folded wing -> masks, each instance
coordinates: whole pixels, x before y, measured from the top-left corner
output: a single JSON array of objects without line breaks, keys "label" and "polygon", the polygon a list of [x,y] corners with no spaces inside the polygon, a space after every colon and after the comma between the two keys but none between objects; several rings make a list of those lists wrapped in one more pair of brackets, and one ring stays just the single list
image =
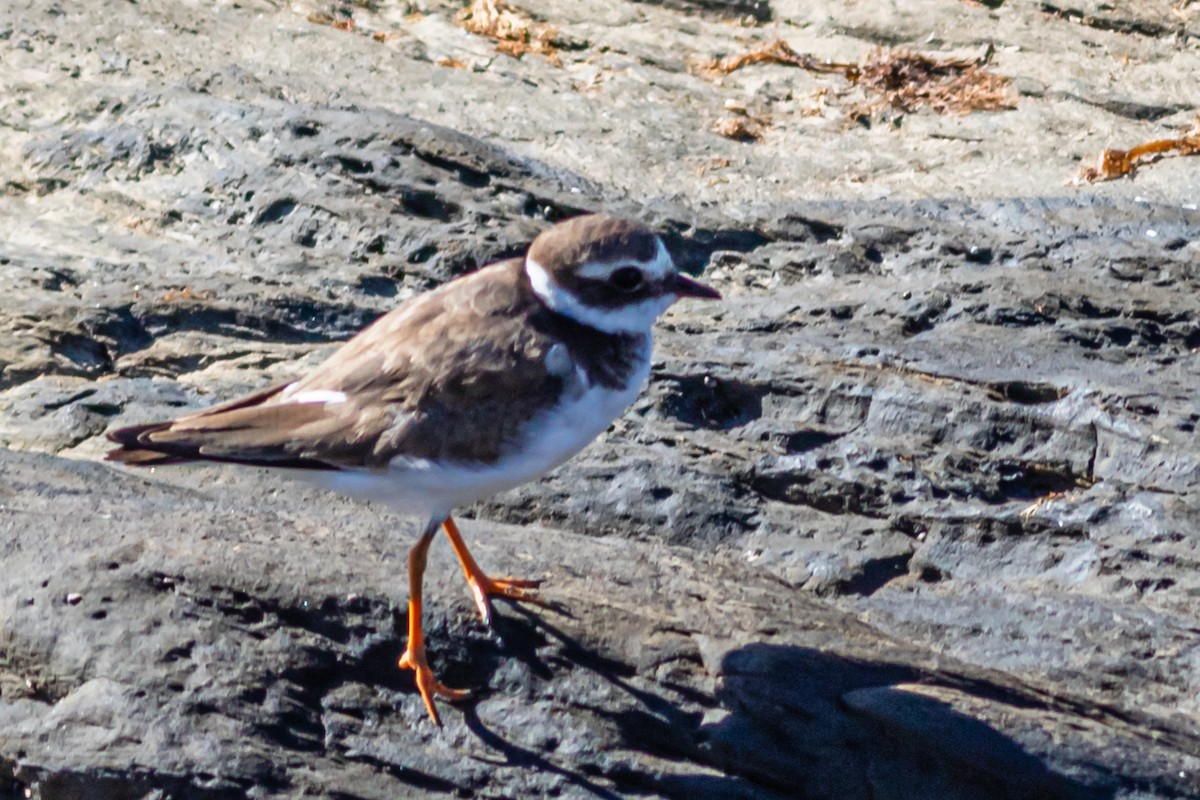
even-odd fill
[{"label": "folded wing", "polygon": [[553,342],[525,322],[531,308],[514,280],[497,280],[496,272],[513,267],[501,263],[407,302],[354,337],[312,373],[299,381],[277,385],[178,419],[109,431],[108,438],[119,444],[106,458],[131,465],[148,466],[203,460],[303,469],[382,468],[398,457],[484,463],[496,459],[535,413],[555,403],[571,376],[546,370],[547,354]]}]

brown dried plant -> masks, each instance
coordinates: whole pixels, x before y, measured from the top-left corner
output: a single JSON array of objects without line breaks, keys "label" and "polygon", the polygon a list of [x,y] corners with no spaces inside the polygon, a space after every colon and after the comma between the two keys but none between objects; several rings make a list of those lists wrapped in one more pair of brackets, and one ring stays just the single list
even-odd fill
[{"label": "brown dried plant", "polygon": [[939,59],[909,50],[880,48],[869,53],[860,64],[857,78],[849,78],[877,96],[860,109],[860,116],[868,116],[886,105],[908,113],[926,107],[938,114],[956,115],[979,111],[1015,109],[1016,99],[1009,89],[1011,82],[1009,78],[987,71],[984,67],[990,58],[991,51],[976,59]]},{"label": "brown dried plant", "polygon": [[735,115],[721,117],[712,124],[711,129],[719,135],[735,141],[748,142],[759,141],[763,136],[767,127],[767,122],[763,119],[746,115]]},{"label": "brown dried plant", "polygon": [[314,11],[307,15],[307,21],[314,24],[323,25],[347,32],[354,32],[355,28],[355,23],[352,16],[339,14],[336,15],[322,11]]},{"label": "brown dried plant", "polygon": [[548,24],[534,20],[528,13],[499,0],[474,0],[455,16],[455,21],[469,32],[496,40],[496,50],[516,58],[529,52],[545,56],[555,66],[560,66],[559,48],[563,46],[556,28]]},{"label": "brown dried plant", "polygon": [[874,49],[857,64],[830,62],[796,52],[781,38],[742,54],[697,64],[697,73],[707,77],[725,75],[752,64],[773,63],[788,65],[819,73],[840,73],[850,82],[861,86],[874,97],[850,112],[855,117],[868,116],[888,106],[907,112],[926,107],[939,114],[963,114],[980,110],[998,110],[1015,108],[1016,99],[1009,89],[1011,80],[984,69],[991,56],[991,49],[977,59],[936,58],[904,49]]},{"label": "brown dried plant", "polygon": [[1171,155],[1184,156],[1200,154],[1200,117],[1197,117],[1191,128],[1179,137],[1153,140],[1135,146],[1127,150],[1113,149],[1104,149],[1100,154],[1095,165],[1083,165],[1072,182],[1077,183],[1091,183],[1116,179],[1134,173],[1138,167],[1154,162]]}]

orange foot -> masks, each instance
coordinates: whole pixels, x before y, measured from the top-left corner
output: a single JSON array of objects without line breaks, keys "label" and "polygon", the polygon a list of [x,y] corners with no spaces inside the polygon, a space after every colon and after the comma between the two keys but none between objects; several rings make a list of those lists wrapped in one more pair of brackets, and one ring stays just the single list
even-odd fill
[{"label": "orange foot", "polygon": [[539,595],[533,590],[540,586],[541,580],[503,578],[493,579],[480,572],[477,576],[467,576],[468,583],[483,622],[490,627],[492,620],[490,598],[497,597],[543,605],[544,604]]},{"label": "orange foot", "polygon": [[483,622],[490,627],[492,619],[490,598],[497,597],[545,605],[534,590],[541,585],[541,581],[537,580],[508,578],[491,578],[485,574],[475,561],[468,549],[452,518],[448,517],[441,523],[459,560]]},{"label": "orange foot", "polygon": [[416,648],[410,636],[408,647],[398,662],[400,669],[410,669],[414,671],[417,686],[430,717],[436,726],[442,726],[434,701],[435,695],[450,701],[462,700],[470,696],[470,691],[450,688],[437,680],[427,662],[423,643],[418,640]]},{"label": "orange foot", "polygon": [[417,543],[410,549],[408,557],[409,587],[408,622],[408,637],[406,649],[398,663],[401,669],[410,669],[415,672],[416,684],[429,715],[434,724],[440,727],[441,723],[434,701],[434,696],[440,696],[448,700],[460,700],[469,696],[469,692],[446,687],[437,680],[427,662],[423,636],[422,615],[423,576],[426,565],[428,549],[441,522],[435,518],[429,522]]}]

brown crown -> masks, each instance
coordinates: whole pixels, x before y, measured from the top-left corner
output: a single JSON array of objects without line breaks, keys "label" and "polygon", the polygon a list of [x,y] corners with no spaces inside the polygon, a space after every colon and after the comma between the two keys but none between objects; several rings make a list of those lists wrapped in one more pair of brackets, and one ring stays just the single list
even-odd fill
[{"label": "brown crown", "polygon": [[603,214],[596,214],[574,218],[558,224],[538,236],[529,249],[528,256],[549,272],[560,285],[569,284],[576,268],[581,264],[591,262],[611,263],[628,260],[646,263],[654,259],[657,252],[657,237],[650,229],[640,223]]}]

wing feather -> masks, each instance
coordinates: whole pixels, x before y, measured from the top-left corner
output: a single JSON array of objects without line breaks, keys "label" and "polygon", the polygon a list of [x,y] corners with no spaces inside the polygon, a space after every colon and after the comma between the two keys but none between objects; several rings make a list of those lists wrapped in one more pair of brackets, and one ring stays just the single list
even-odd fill
[{"label": "wing feather", "polygon": [[[480,462],[495,460],[537,412],[557,401],[569,377],[546,369],[546,357],[553,340],[528,322],[539,306],[521,286],[520,260],[496,264],[410,300],[360,332],[308,376],[296,382],[270,387],[221,405],[170,421],[119,429],[107,436],[122,446],[108,453],[109,460],[145,465],[207,460],[309,469],[382,468],[398,456]],[[290,399],[298,394],[324,391],[345,395],[343,402],[296,402]]]}]

